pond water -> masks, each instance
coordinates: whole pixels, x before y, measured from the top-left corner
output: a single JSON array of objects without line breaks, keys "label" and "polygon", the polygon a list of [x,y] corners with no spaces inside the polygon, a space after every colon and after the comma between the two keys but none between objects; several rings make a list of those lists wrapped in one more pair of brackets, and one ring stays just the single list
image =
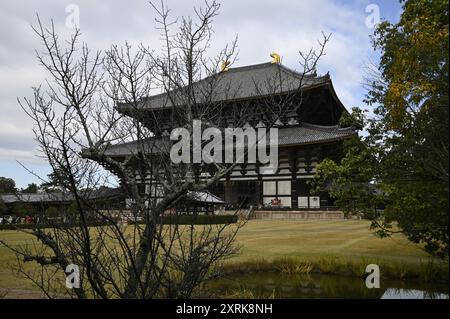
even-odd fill
[{"label": "pond water", "polygon": [[257,274],[236,275],[211,282],[207,285],[208,289],[217,295],[237,298],[241,297],[256,298],[296,298],[300,299],[305,298],[319,298],[323,299],[336,298],[341,298],[360,299],[364,298],[379,299],[449,299],[449,290],[448,285],[440,283],[428,284],[412,281],[380,280],[380,289],[367,289],[364,279],[344,276],[316,274],[306,275],[293,275],[278,273],[255,273]]}]

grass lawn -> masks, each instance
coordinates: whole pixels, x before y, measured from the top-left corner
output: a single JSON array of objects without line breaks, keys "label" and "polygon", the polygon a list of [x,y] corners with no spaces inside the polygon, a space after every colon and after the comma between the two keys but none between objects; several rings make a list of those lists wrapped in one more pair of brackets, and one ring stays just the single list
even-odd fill
[{"label": "grass lawn", "polygon": [[284,221],[259,221],[255,220],[248,223],[241,231],[238,237],[239,241],[243,245],[242,254],[235,258],[235,262],[255,258],[269,258],[289,256],[303,258],[307,260],[313,260],[327,256],[334,256],[342,259],[359,261],[363,258],[369,258],[384,259],[392,261],[412,263],[419,263],[428,259],[428,254],[418,245],[411,243],[403,236],[398,234],[390,238],[379,239],[369,229],[370,222],[357,220],[334,220]]},{"label": "grass lawn", "polygon": [[[254,220],[248,222],[238,235],[238,241],[242,246],[242,252],[227,262],[237,267],[241,264],[250,263],[255,260],[263,259],[268,261],[285,257],[295,258],[303,261],[312,262],[331,257],[342,262],[351,262],[358,263],[371,261],[405,265],[409,267],[418,267],[428,262],[429,258],[419,245],[412,244],[401,235],[383,239],[377,238],[369,229],[369,222],[354,220],[338,220],[334,221],[326,220],[294,221],[264,221]],[[14,255],[6,248],[0,245],[0,290],[10,289],[20,295],[25,291],[37,289],[26,280],[15,276],[10,269],[10,264],[14,262]],[[0,231],[0,238],[14,245],[23,243],[28,239],[24,234],[14,231]]]}]

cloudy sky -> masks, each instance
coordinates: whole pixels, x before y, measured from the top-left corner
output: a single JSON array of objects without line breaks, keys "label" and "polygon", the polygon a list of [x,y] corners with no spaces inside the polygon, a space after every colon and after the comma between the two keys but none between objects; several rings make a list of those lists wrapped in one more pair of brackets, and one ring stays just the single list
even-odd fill
[{"label": "cloudy sky", "polygon": [[[330,72],[337,94],[347,107],[363,106],[364,91],[362,87],[365,64],[378,58],[371,48],[369,36],[373,31],[373,22],[379,10],[380,19],[396,21],[402,9],[396,0],[223,0],[220,13],[214,23],[215,35],[211,51],[218,50],[238,34],[239,57],[236,66],[255,64],[270,61],[269,53],[276,51],[282,56],[282,63],[292,68],[298,68],[298,52],[316,45],[322,31],[333,34],[326,50],[327,55],[320,62],[319,73]],[[158,31],[154,29],[154,13],[146,0],[113,1],[103,0],[74,0],[70,1],[52,0],[27,1],[17,0],[0,2],[0,176],[14,178],[19,188],[38,180],[26,171],[18,162],[44,177],[50,171],[44,160],[37,155],[31,122],[17,104],[17,97],[30,96],[30,87],[45,81],[46,75],[36,62],[35,50],[39,48],[39,44],[29,25],[36,23],[37,12],[45,25],[53,18],[58,32],[63,36],[69,36],[73,14],[79,13],[79,22],[84,41],[93,49],[106,49],[112,44],[122,44],[125,40],[133,44],[144,43],[155,48],[159,48]],[[191,0],[167,0],[166,4],[171,8],[174,17],[192,14],[192,6],[202,2]]]}]

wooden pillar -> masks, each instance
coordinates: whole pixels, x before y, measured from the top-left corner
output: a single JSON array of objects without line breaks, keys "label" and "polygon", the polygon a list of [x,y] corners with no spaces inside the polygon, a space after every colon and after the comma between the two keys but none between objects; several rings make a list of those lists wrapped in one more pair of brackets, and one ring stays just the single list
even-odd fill
[{"label": "wooden pillar", "polygon": [[297,181],[297,154],[295,150],[291,150],[290,154],[289,155],[289,159],[291,174],[291,208],[294,209],[298,209],[298,202]]},{"label": "wooden pillar", "polygon": [[257,187],[258,206],[262,207],[263,205],[263,186],[262,177],[260,176],[258,176]]},{"label": "wooden pillar", "polygon": [[[312,150],[308,149],[307,150],[305,153],[305,170],[307,174],[310,174],[312,170],[312,156],[311,151]],[[308,209],[311,207],[310,199],[311,195],[312,194],[308,193],[307,203]]]},{"label": "wooden pillar", "polygon": [[258,162],[256,165],[257,166],[256,169],[258,175],[257,186],[257,200],[258,206],[262,207],[263,205],[263,185],[262,176],[260,172],[260,166]]},{"label": "wooden pillar", "polygon": [[232,191],[231,187],[230,174],[227,174],[224,186],[225,203],[230,205],[232,200]]}]

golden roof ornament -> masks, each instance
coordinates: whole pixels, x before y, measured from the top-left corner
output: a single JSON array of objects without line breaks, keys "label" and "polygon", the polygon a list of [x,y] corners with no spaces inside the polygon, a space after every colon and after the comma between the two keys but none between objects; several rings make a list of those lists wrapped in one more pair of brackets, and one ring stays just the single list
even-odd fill
[{"label": "golden roof ornament", "polygon": [[227,61],[222,62],[220,68],[221,68],[221,72],[229,71],[228,70],[228,66],[230,65],[230,61],[227,60]]},{"label": "golden roof ornament", "polygon": [[281,62],[281,57],[278,53],[274,52],[270,54],[270,57],[272,57],[272,61],[270,62],[273,64],[280,64]]}]

